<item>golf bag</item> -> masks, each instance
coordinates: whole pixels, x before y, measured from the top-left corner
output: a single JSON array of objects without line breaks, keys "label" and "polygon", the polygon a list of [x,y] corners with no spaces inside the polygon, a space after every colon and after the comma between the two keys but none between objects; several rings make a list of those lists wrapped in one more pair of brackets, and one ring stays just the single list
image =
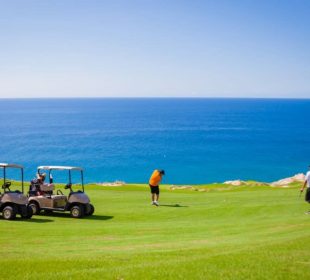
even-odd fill
[{"label": "golf bag", "polygon": [[40,185],[37,179],[32,179],[34,180],[31,180],[29,188],[29,196],[33,196],[37,195],[37,193],[40,189]]}]

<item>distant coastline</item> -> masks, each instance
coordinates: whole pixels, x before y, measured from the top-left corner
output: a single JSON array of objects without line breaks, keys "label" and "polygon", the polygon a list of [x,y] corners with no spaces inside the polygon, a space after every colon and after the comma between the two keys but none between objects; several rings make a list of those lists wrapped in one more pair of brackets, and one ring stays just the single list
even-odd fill
[{"label": "distant coastline", "polygon": [[[293,176],[285,178],[280,179],[274,182],[260,182],[252,180],[245,181],[239,179],[235,180],[231,180],[219,183],[199,184],[197,185],[211,185],[220,184],[230,186],[265,186],[276,187],[285,188],[294,186],[294,187],[299,183],[303,183],[305,179],[305,174],[301,173],[300,173]],[[103,186],[118,187],[127,185],[128,184],[126,182],[122,181],[116,181],[114,182],[97,182],[89,183],[90,185],[93,184]],[[195,188],[195,185],[175,185],[173,184],[169,187],[172,189],[191,189]],[[129,184],[136,184],[134,183],[128,183]]]}]

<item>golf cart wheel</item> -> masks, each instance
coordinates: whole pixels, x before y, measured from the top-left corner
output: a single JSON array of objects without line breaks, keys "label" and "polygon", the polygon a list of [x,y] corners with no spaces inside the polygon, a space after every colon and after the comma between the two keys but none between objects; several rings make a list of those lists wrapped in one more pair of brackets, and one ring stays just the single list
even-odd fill
[{"label": "golf cart wheel", "polygon": [[22,218],[26,219],[30,219],[32,217],[33,213],[33,212],[32,208],[28,205],[29,206],[21,206],[20,213]]},{"label": "golf cart wheel", "polygon": [[32,208],[28,205],[27,207],[27,211],[28,213],[26,218],[29,219],[33,216],[33,212]]},{"label": "golf cart wheel", "polygon": [[89,216],[93,214],[95,209],[94,210],[94,206],[92,204],[88,204],[86,207],[86,215]]},{"label": "golf cart wheel", "polygon": [[81,205],[76,205],[72,207],[71,210],[71,216],[74,218],[82,218],[84,215],[84,207]]},{"label": "golf cart wheel", "polygon": [[33,215],[39,215],[40,213],[40,209],[39,205],[35,202],[30,202],[28,206],[32,208],[32,211]]},{"label": "golf cart wheel", "polygon": [[15,206],[8,206],[4,207],[4,208],[2,212],[3,218],[7,220],[11,220],[15,219],[17,212],[17,210]]}]

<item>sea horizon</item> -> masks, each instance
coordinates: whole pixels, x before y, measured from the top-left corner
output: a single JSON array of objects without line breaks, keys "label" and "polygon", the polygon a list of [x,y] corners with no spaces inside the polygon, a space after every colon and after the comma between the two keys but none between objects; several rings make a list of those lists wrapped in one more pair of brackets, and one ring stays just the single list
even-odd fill
[{"label": "sea horizon", "polygon": [[19,163],[25,166],[25,179],[30,180],[35,174],[38,165],[68,165],[85,167],[85,182],[106,182],[123,181],[127,183],[147,183],[150,173],[156,168],[165,169],[167,175],[162,183],[171,184],[204,184],[237,179],[270,182],[305,172],[309,164],[310,152],[310,134],[306,120],[310,107],[309,99],[247,98],[94,98],[52,98],[0,99],[3,109],[0,113],[0,129],[5,132],[2,137],[1,154],[1,162]]},{"label": "sea horizon", "polygon": [[72,96],[67,96],[69,97],[0,97],[0,100],[46,100],[50,99],[55,100],[55,99],[64,100],[69,99],[67,100],[82,99],[117,99],[115,100],[124,99],[165,99],[212,99],[220,99],[218,100],[227,99],[232,99],[257,100],[310,100],[310,96],[309,98],[301,97],[293,97],[295,98],[289,97],[215,97],[187,96],[176,96],[168,97],[170,96],[165,97],[145,96],[141,97],[129,96],[119,96],[113,97],[107,96],[103,97],[103,96],[98,97],[94,96],[79,96],[81,97],[77,96],[76,97]]}]

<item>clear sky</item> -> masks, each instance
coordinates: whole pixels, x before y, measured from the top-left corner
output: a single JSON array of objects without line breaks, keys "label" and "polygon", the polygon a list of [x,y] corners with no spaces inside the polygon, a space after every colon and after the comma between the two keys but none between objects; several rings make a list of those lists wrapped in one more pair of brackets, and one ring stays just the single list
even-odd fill
[{"label": "clear sky", "polygon": [[172,97],[291,97],[310,98],[310,0],[215,0],[211,1],[185,0],[122,0],[0,0],[0,97]]}]

